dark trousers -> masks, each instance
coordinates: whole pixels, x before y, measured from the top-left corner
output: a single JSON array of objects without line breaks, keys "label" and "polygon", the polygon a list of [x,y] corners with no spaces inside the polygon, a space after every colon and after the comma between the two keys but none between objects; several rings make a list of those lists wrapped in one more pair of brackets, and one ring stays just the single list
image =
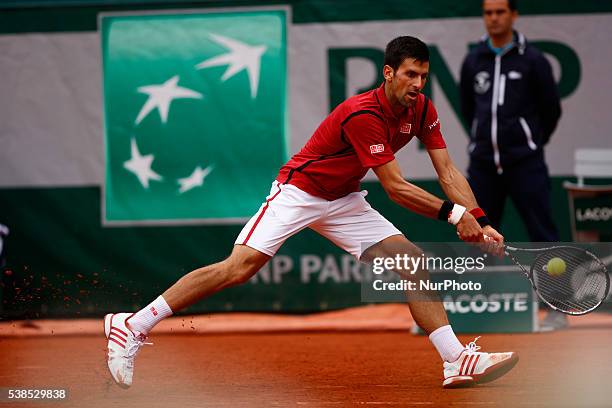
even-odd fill
[{"label": "dark trousers", "polygon": [[495,229],[499,229],[507,196],[512,200],[527,229],[530,240],[534,242],[550,242],[559,240],[559,235],[552,218],[551,202],[551,183],[547,167],[542,157],[534,157],[520,162],[513,166],[504,167],[502,175],[497,174],[495,167],[493,163],[471,160],[468,170],[469,181],[480,207],[484,210]]}]

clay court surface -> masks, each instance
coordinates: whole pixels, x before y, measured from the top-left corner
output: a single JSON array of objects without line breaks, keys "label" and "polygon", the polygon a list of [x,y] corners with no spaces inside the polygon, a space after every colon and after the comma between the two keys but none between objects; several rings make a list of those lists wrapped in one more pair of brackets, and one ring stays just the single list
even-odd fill
[{"label": "clay court surface", "polygon": [[[404,330],[310,331],[303,330],[271,333],[198,333],[162,331],[151,336],[154,345],[143,349],[137,359],[134,383],[131,389],[123,390],[113,384],[105,366],[105,340],[102,334],[20,336],[3,334],[0,338],[0,387],[69,388],[69,400],[59,403],[0,403],[0,407],[37,407],[50,406],[73,407],[263,407],[458,406],[588,406],[612,406],[612,326],[609,315],[572,319],[572,328],[549,334],[484,335],[478,342],[486,350],[515,350],[521,359],[512,372],[495,382],[474,389],[446,390],[441,389],[442,372],[440,360],[425,336],[415,336]],[[470,342],[474,336],[460,335],[461,342]]]}]

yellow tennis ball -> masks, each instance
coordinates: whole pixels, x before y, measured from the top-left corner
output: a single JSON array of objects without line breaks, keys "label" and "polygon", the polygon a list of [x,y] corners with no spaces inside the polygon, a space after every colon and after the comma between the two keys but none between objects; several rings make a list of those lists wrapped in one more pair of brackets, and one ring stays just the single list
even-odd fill
[{"label": "yellow tennis ball", "polygon": [[566,264],[564,260],[560,258],[556,257],[551,259],[550,259],[547,264],[547,270],[548,274],[554,276],[558,276],[564,273],[566,269]]}]

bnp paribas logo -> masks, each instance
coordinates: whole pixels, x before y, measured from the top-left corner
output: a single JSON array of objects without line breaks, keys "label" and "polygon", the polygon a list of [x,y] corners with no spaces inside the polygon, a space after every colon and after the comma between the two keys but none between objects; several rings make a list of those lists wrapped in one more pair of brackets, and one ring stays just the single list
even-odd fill
[{"label": "bnp paribas logo", "polygon": [[103,17],[101,27],[104,85],[106,168],[104,192],[104,221],[108,224],[179,224],[195,222],[227,223],[241,221],[256,211],[277,171],[286,159],[286,44],[284,11],[268,10],[193,14],[119,15]]}]

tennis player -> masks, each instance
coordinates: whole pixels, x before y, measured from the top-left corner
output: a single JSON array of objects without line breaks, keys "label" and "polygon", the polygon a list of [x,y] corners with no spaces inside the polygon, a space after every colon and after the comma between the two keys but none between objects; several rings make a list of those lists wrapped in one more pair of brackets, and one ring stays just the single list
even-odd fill
[{"label": "tennis player", "polygon": [[[267,198],[236,239],[232,254],[221,262],[194,270],[183,277],[150,304],[136,313],[107,314],[104,321],[105,333],[108,340],[108,367],[115,382],[126,389],[132,384],[135,356],[146,340],[148,334],[159,321],[222,289],[248,281],[277,251],[285,240],[305,228],[311,228],[362,261],[382,256],[393,257],[398,254],[421,255],[421,251],[365,200],[365,192],[360,191],[360,181],[369,169],[373,169],[391,200],[410,210],[427,217],[438,218],[455,226],[460,239],[467,242],[485,242],[484,235],[492,238],[499,250],[504,238],[490,226],[484,212],[480,209],[466,180],[450,159],[440,128],[440,123],[433,103],[421,93],[429,73],[429,54],[427,46],[417,38],[405,36],[392,40],[386,47],[383,72],[385,82],[376,89],[350,98],[341,104],[324,120],[304,147],[281,168]],[[473,342],[464,347],[458,340],[449,324],[444,307],[437,296],[427,293],[418,301],[409,301],[412,317],[426,333],[443,360],[444,388],[465,387],[494,380],[511,369],[518,360],[516,353],[485,353]],[[445,193],[451,201],[445,201],[404,180],[394,154],[415,137],[424,143]],[[415,276],[425,277],[428,271],[421,270]]]}]

